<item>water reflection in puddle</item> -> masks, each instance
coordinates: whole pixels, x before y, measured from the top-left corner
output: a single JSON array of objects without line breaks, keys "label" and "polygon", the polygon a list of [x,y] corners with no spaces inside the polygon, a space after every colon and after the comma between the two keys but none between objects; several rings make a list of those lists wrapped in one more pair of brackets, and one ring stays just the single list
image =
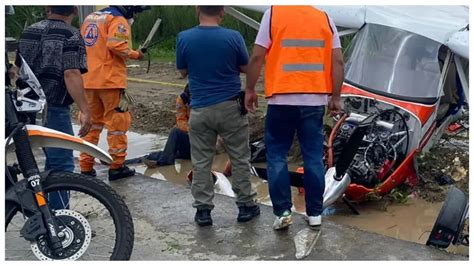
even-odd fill
[{"label": "water reflection in puddle", "polygon": [[[128,142],[127,159],[140,157],[149,153],[156,150],[161,149],[165,144],[168,136],[162,136],[154,134],[142,134],[130,131],[126,133],[128,137]],[[105,151],[108,151],[107,136],[107,131],[105,128],[100,135],[100,140],[98,146]],[[75,133],[79,132],[80,127],[73,123],[73,129]],[[79,152],[74,150],[74,156],[77,157],[79,156]]]}]

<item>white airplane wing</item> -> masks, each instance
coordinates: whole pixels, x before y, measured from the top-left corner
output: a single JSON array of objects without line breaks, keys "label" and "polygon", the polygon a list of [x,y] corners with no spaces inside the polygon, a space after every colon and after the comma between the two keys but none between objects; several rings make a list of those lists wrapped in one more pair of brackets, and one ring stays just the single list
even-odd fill
[{"label": "white airplane wing", "polygon": [[[469,32],[467,28],[469,24],[469,8],[466,6],[450,6],[444,5],[442,6],[314,6],[324,11],[329,15],[337,26],[347,28],[358,29],[366,23],[378,24],[403,29],[434,40],[449,47],[454,52],[460,56],[468,59],[469,44],[468,40]],[[266,11],[271,6],[239,6],[243,8],[260,12]]]}]

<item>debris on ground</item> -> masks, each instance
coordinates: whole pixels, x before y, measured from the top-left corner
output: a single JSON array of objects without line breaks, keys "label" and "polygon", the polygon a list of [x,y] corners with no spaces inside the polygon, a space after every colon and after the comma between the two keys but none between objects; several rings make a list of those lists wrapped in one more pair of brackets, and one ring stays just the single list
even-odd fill
[{"label": "debris on ground", "polygon": [[439,145],[434,147],[427,153],[418,155],[417,157],[419,182],[415,189],[416,193],[422,198],[430,202],[441,202],[445,200],[449,187],[445,185],[441,185],[440,180],[445,179],[452,179],[454,185],[468,195],[469,193],[469,155],[467,151]]},{"label": "debris on ground", "polygon": [[455,179],[454,181],[453,178],[448,175],[444,174],[443,174],[435,178],[435,179],[438,183],[441,186],[454,184],[455,183]]},{"label": "debris on ground", "polygon": [[321,231],[308,228],[306,228],[299,231],[294,238],[295,247],[296,251],[295,256],[297,260],[302,259],[308,256],[311,252],[316,243],[319,238]]}]

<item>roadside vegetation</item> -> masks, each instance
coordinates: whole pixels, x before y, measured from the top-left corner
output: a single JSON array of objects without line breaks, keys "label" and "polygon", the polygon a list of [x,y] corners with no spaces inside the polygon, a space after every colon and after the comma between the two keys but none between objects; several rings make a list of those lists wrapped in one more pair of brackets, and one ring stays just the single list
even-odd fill
[{"label": "roadside vegetation", "polygon": [[[157,60],[173,61],[175,56],[176,37],[179,32],[190,28],[198,24],[194,6],[153,6],[151,10],[144,12],[137,17],[132,27],[133,46],[137,47],[145,40],[155,21],[159,17],[162,21],[158,31],[150,43],[154,46],[149,49],[149,54],[153,60]],[[17,39],[19,38],[24,28],[32,24],[45,18],[45,6],[14,6],[15,10],[15,15],[11,16],[6,16],[6,36],[13,37]],[[222,25],[229,28],[237,30],[242,34],[249,49],[250,49],[256,36],[257,31],[228,15],[227,14]],[[247,15],[260,22],[262,13],[245,11]],[[78,27],[80,22],[76,19],[74,26]]]},{"label": "roadside vegetation", "polygon": [[[148,51],[152,60],[157,61],[174,61],[175,53],[176,37],[179,32],[188,29],[197,25],[198,21],[194,6],[153,6],[152,9],[140,14],[135,21],[132,27],[133,46],[138,47],[146,38],[154,23],[157,17],[163,19],[158,31],[151,42],[152,46]],[[25,27],[45,18],[45,6],[15,6],[15,15],[11,16],[6,16],[6,36],[13,37],[18,39]],[[222,26],[230,28],[239,31],[243,36],[250,54],[257,32],[257,31],[227,14],[224,20]],[[261,13],[245,10],[245,14],[259,22],[260,22],[262,15]],[[350,38],[344,36],[341,40],[344,49],[350,42]],[[73,25],[79,28],[79,21],[77,18]]]}]

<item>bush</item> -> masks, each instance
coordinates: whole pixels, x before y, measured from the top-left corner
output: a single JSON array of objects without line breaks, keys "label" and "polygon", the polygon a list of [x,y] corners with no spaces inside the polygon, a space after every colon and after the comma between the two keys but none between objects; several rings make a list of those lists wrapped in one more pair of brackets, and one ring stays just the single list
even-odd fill
[{"label": "bush", "polygon": [[46,17],[45,12],[45,6],[14,6],[15,14],[10,16],[5,16],[5,24],[6,36],[11,37],[18,39],[23,31],[25,27],[26,27],[45,18]]},{"label": "bush", "polygon": [[[155,21],[158,17],[162,19],[161,26],[152,40],[151,43],[157,43],[159,48],[169,51],[174,51],[176,43],[176,37],[179,32],[193,27],[199,24],[198,18],[195,13],[195,6],[153,6],[152,9],[144,12],[138,16],[132,28],[134,46],[137,46],[145,40]],[[227,14],[223,22],[222,26],[237,30],[242,34],[247,45],[247,47],[251,47],[256,37],[257,31]],[[247,15],[260,22],[263,13],[244,11]]]}]

